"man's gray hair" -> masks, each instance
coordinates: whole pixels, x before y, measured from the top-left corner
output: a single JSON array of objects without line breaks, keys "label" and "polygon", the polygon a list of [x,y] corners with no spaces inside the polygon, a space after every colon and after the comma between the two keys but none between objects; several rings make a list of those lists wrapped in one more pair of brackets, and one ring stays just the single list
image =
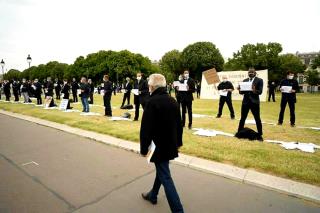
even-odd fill
[{"label": "man's gray hair", "polygon": [[162,87],[166,87],[166,81],[165,77],[161,74],[153,74],[149,76],[149,80],[148,83],[149,85],[154,87],[157,88]]}]

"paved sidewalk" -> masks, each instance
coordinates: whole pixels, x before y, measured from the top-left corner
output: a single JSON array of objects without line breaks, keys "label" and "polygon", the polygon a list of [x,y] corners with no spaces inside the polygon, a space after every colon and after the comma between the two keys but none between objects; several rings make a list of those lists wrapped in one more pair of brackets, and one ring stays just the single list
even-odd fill
[{"label": "paved sidewalk", "polygon": [[[289,180],[262,173],[233,166],[206,160],[186,155],[180,154],[180,157],[175,160],[174,162],[185,166],[211,173],[228,178],[253,185],[256,185],[265,188],[274,190],[316,202],[320,202],[320,187]],[[116,138],[106,135],[74,128],[69,126],[48,121],[32,117],[0,110],[0,113],[32,122],[64,131],[88,138],[114,146],[118,147],[138,153],[139,151],[139,144],[132,142]]]}]

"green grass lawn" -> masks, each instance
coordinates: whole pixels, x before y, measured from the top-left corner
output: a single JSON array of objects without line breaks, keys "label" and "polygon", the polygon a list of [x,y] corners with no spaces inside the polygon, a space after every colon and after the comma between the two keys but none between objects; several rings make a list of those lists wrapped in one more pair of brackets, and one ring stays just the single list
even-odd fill
[{"label": "green grass lawn", "polygon": [[[215,161],[221,162],[255,170],[320,186],[320,149],[312,154],[296,150],[287,151],[278,145],[267,143],[252,142],[231,137],[219,136],[210,138],[193,135],[191,130],[185,129],[183,138],[184,146],[180,149],[183,153]],[[83,129],[90,130],[137,142],[139,141],[139,136],[140,122],[110,121],[105,116],[79,116],[80,112],[68,113],[64,113],[57,110],[46,110],[32,105],[16,104],[0,102],[0,109],[15,112],[65,124]],[[292,128],[289,124],[289,108],[286,109],[284,124],[281,126],[263,125],[264,135],[264,139],[272,139],[288,141],[311,142],[320,145],[320,131],[310,129]],[[319,112],[320,98],[320,94],[298,94],[296,108],[296,126],[311,126],[320,127],[320,117]],[[231,133],[235,133],[238,125],[238,121],[229,119],[229,112],[227,106],[225,106],[222,118],[194,118],[193,127],[204,128],[219,130]],[[278,94],[276,98],[276,103],[271,102],[261,103],[261,117],[263,121],[268,122],[276,123],[280,107],[280,98]],[[193,105],[194,113],[214,116],[217,114],[218,104],[218,100],[202,100],[196,99]],[[112,97],[112,106],[118,108],[113,110],[113,116],[119,116],[127,111],[119,109],[122,99],[122,94],[118,94]],[[241,100],[233,102],[237,119],[240,117]],[[104,108],[97,106],[92,106],[89,111],[104,113]],[[95,99],[95,104],[102,106],[102,97],[96,94]],[[71,104],[75,108],[81,110],[82,108],[81,104]],[[247,125],[252,128],[256,129],[255,125]],[[249,112],[249,119],[254,119]],[[134,111],[130,113],[134,116]]]}]

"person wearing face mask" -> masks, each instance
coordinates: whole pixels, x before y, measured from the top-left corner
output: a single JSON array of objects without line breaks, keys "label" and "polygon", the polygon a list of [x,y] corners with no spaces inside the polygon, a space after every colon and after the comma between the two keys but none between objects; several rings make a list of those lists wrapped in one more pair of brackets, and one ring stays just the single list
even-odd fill
[{"label": "person wearing face mask", "polygon": [[219,103],[219,109],[218,113],[216,117],[219,118],[221,117],[223,108],[225,103],[226,102],[228,106],[230,113],[231,119],[234,119],[235,117],[234,111],[232,103],[232,97],[231,99],[232,92],[234,89],[233,84],[229,81],[228,81],[226,76],[224,76],[222,77],[223,81],[218,85],[217,89],[220,91],[227,92],[227,94],[226,96],[221,94],[220,96]]},{"label": "person wearing face mask", "polygon": [[64,80],[61,92],[63,95],[63,99],[67,99],[68,100],[67,109],[71,109],[70,104],[70,100],[69,102],[70,95],[69,93],[70,89],[70,85],[69,85],[67,80],[65,78]]},{"label": "person wearing face mask", "polygon": [[156,147],[150,161],[154,163],[156,169],[156,173],[154,183],[150,191],[142,194],[142,198],[153,205],[157,204],[157,198],[161,185],[163,186],[171,212],[178,213],[183,213],[184,211],[173,180],[170,173],[169,162],[178,156],[178,150],[182,145],[182,138],[183,130],[181,126],[181,119],[180,110],[177,103],[173,98],[169,96],[166,90],[166,80],[164,76],[160,74],[152,74],[149,79],[149,85],[150,97],[144,111],[142,118],[140,132],[140,152],[142,156],[146,156],[148,152],[148,148],[152,141],[153,141]]},{"label": "person wearing face mask", "polygon": [[[284,114],[287,103],[288,103],[290,111],[290,122],[292,127],[296,126],[295,125],[295,109],[296,97],[296,93],[299,89],[299,85],[297,81],[297,80],[294,79],[294,74],[292,71],[288,71],[287,74],[287,78],[282,80],[280,83],[280,90],[282,93],[280,108],[279,118],[278,121],[278,125],[282,125],[284,117]],[[291,90],[285,90],[284,86],[285,87],[286,87],[290,89]]]},{"label": "person wearing face mask", "polygon": [[258,131],[258,140],[263,141],[262,135],[263,135],[262,127],[262,123],[260,117],[260,102],[259,95],[261,95],[263,91],[263,80],[260,78],[256,77],[256,72],[254,68],[250,68],[248,72],[248,74],[249,78],[244,79],[243,82],[252,82],[252,91],[241,91],[239,86],[238,89],[240,94],[244,95],[242,103],[241,112],[241,117],[238,128],[238,132],[242,130],[244,127],[245,121],[247,117],[249,110],[251,110],[255,120],[257,129]]},{"label": "person wearing face mask", "polygon": [[121,109],[123,107],[126,100],[127,100],[127,105],[130,105],[130,98],[132,87],[131,82],[130,84],[130,79],[128,76],[126,79],[126,82],[124,86],[124,91],[123,100],[121,105]]},{"label": "person wearing face mask", "polygon": [[15,79],[12,84],[13,93],[15,98],[14,101],[17,102],[19,101],[19,93],[20,87],[19,89],[19,84]]},{"label": "person wearing face mask", "polygon": [[193,96],[194,91],[195,93],[195,81],[191,78],[189,76],[189,71],[185,70],[187,71],[184,71],[184,78],[182,82],[183,84],[187,85],[187,91],[179,91],[181,95],[182,115],[182,126],[185,127],[185,123],[186,119],[185,117],[187,110],[189,119],[188,128],[191,129],[192,127],[192,103],[194,99]]},{"label": "person wearing face mask", "polygon": [[112,83],[109,79],[109,77],[108,75],[104,75],[103,82],[103,86],[102,90],[104,90],[103,101],[104,99],[105,112],[105,116],[110,117],[112,117],[111,100],[112,93],[113,89]]},{"label": "person wearing face mask", "polygon": [[21,93],[24,99],[24,103],[28,103],[29,99],[28,90],[29,87],[27,82],[25,78],[24,80],[23,78],[21,88]]},{"label": "person wearing face mask", "polygon": [[275,91],[276,85],[274,81],[273,81],[268,85],[269,91],[268,102],[270,102],[270,101],[271,96],[274,103],[275,101]]},{"label": "person wearing face mask", "polygon": [[35,79],[33,85],[35,97],[37,98],[37,105],[42,105],[42,100],[41,96],[42,90],[42,86],[38,80],[39,79]]},{"label": "person wearing face mask", "polygon": [[142,73],[138,71],[136,80],[134,82],[134,89],[138,89],[138,95],[135,94],[134,97],[135,110],[135,114],[134,121],[137,121],[139,117],[139,113],[140,105],[141,103],[143,110],[144,108],[146,103],[149,95],[149,89],[147,81],[142,78]]}]

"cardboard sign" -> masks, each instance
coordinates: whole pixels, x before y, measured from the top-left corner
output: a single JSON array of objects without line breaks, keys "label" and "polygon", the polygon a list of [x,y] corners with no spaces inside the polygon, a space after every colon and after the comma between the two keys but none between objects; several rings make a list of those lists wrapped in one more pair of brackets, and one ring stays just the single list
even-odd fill
[{"label": "cardboard sign", "polygon": [[213,69],[210,69],[206,71],[205,71],[202,73],[206,80],[208,85],[213,84],[221,82],[220,81],[219,77],[215,68],[211,68]]},{"label": "cardboard sign", "polygon": [[62,99],[62,101],[60,103],[59,109],[62,110],[66,110],[68,105],[69,100],[67,99]]},{"label": "cardboard sign", "polygon": [[49,108],[49,106],[52,100],[52,96],[47,96],[44,102],[44,106],[45,108]]}]

